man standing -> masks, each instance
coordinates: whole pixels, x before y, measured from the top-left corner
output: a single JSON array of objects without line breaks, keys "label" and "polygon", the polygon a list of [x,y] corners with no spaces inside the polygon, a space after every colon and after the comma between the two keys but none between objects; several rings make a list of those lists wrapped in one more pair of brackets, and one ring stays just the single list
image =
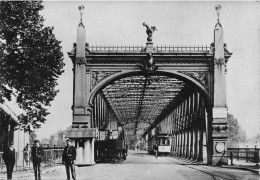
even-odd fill
[{"label": "man standing", "polygon": [[158,146],[157,142],[156,142],[153,148],[154,150],[155,156],[157,160],[158,154]]},{"label": "man standing", "polygon": [[11,142],[9,145],[9,147],[5,149],[5,150],[2,156],[4,161],[6,165],[7,173],[7,180],[11,180],[12,178],[13,166],[14,168],[15,162],[15,149],[13,148],[13,144],[15,143]]},{"label": "man standing", "polygon": [[70,180],[70,169],[71,171],[72,179],[75,180],[76,180],[76,176],[75,169],[74,160],[76,160],[76,149],[75,147],[71,145],[72,140],[71,139],[67,139],[66,141],[67,145],[64,149],[62,157],[62,162],[65,162],[65,166],[67,175],[67,180]]},{"label": "man standing", "polygon": [[23,150],[24,158],[25,163],[26,161],[26,166],[28,166],[29,158],[29,153],[30,149],[29,148],[29,144],[27,143]]},{"label": "man standing", "polygon": [[43,157],[44,153],[42,147],[40,145],[39,140],[34,140],[34,144],[32,148],[31,155],[32,153],[33,166],[35,178],[35,180],[41,180],[41,162],[43,161]]}]

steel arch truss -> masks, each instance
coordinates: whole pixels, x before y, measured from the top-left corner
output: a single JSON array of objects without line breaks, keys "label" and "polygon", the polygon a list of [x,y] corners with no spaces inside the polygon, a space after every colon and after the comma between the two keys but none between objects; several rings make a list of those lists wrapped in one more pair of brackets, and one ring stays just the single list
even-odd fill
[{"label": "steel arch truss", "polygon": [[[174,98],[182,89],[186,84],[182,81],[175,78],[159,75],[148,75],[150,76],[142,75],[138,75],[136,76],[126,77],[115,81],[104,88],[102,91],[111,108],[112,108],[120,123],[124,125],[131,123],[135,124],[136,129],[143,128],[145,124],[151,125],[154,121],[160,114],[162,111]],[[137,126],[139,123],[142,127]]]}]

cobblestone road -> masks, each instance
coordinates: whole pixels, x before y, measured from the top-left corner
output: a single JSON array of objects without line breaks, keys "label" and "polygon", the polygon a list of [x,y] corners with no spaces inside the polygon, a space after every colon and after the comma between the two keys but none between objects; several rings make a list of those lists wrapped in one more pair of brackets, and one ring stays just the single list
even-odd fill
[{"label": "cobblestone road", "polygon": [[[221,167],[213,167],[196,164],[184,160],[178,159],[171,157],[160,157],[159,156],[157,160],[153,155],[150,155],[143,151],[131,151],[126,161],[122,163],[117,163],[97,164],[94,166],[80,167],[76,167],[77,180],[192,180],[231,179],[244,180],[248,179],[253,180],[259,180],[260,176],[252,172],[242,170],[219,168]],[[65,168],[62,166],[57,166],[43,171],[42,180],[65,180],[66,178]],[[14,174],[14,179],[28,180],[32,180],[34,179],[33,175],[31,170],[31,172],[23,173],[19,174],[19,173]]]}]

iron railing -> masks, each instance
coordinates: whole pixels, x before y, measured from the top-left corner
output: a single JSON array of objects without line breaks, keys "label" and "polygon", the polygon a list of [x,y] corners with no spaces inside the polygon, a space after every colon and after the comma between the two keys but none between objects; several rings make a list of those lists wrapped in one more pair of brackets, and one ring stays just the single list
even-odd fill
[{"label": "iron railing", "polygon": [[[144,51],[145,47],[146,46],[119,46],[117,45],[109,46],[95,45],[97,46],[92,46],[86,47],[92,52],[130,52],[135,51],[139,52]],[[163,45],[165,46],[156,46],[152,47],[154,48],[156,52],[206,52],[210,51],[211,46],[169,46]]]},{"label": "iron railing", "polygon": [[127,51],[125,52],[130,51],[141,51],[146,47],[142,46],[117,46],[119,45],[107,46],[98,45],[94,46],[91,46],[87,48],[92,52],[101,51]]},{"label": "iron railing", "polygon": [[231,163],[232,166],[234,163],[234,159],[236,159],[238,161],[243,161],[250,162],[254,163],[259,164],[260,156],[260,148],[241,148],[237,147],[239,148],[227,148],[227,156],[230,157]]},{"label": "iron railing", "polygon": [[163,51],[174,52],[206,52],[210,50],[210,46],[168,46],[164,45],[166,46],[157,46],[155,47],[157,52]]}]

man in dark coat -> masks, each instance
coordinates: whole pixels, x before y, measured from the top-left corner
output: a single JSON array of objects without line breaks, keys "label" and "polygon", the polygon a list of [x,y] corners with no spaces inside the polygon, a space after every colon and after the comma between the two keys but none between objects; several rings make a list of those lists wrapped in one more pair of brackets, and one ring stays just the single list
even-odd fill
[{"label": "man in dark coat", "polygon": [[40,145],[39,140],[35,140],[31,152],[33,162],[33,166],[35,178],[35,180],[41,180],[41,163],[43,160],[44,153],[42,147]]},{"label": "man in dark coat", "polygon": [[71,139],[67,139],[66,141],[67,145],[64,149],[62,157],[62,162],[66,163],[65,164],[66,171],[67,175],[67,180],[70,180],[70,169],[71,171],[72,179],[75,180],[76,180],[76,176],[75,169],[74,161],[76,160],[76,149],[75,147],[71,145],[72,140]]},{"label": "man in dark coat", "polygon": [[159,144],[155,143],[154,147],[153,147],[156,159],[157,159],[158,155],[158,145]]},{"label": "man in dark coat", "polygon": [[4,153],[3,153],[2,157],[6,165],[7,173],[7,179],[10,180],[12,179],[12,176],[13,168],[15,164],[15,149],[13,148],[13,144],[15,143],[11,142],[9,145],[9,147],[5,149]]}]

